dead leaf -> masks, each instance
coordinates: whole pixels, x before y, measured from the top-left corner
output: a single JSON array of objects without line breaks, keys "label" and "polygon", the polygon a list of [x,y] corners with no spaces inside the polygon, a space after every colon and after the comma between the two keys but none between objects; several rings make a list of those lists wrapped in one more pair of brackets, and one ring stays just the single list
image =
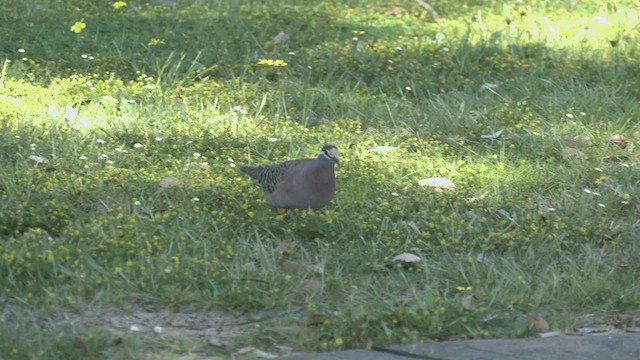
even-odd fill
[{"label": "dead leaf", "polygon": [[413,254],[409,253],[402,253],[392,258],[392,261],[397,262],[412,263],[416,263],[422,261],[421,258]]},{"label": "dead leaf", "polygon": [[609,140],[611,144],[617,147],[622,149],[626,148],[627,144],[627,140],[625,136],[620,134],[616,134],[611,136]]},{"label": "dead leaf", "polygon": [[542,331],[547,331],[549,330],[549,326],[546,320],[544,319],[540,316],[529,316],[528,319],[530,323],[533,327],[535,330]]},{"label": "dead leaf", "polygon": [[474,295],[473,294],[469,294],[464,296],[463,295],[462,303],[462,307],[467,310],[474,310],[475,308],[474,304],[476,299]]},{"label": "dead leaf", "polygon": [[499,84],[493,83],[485,83],[481,85],[480,89],[494,90],[499,88]]},{"label": "dead leaf", "polygon": [[31,161],[32,160],[38,164],[43,163],[48,163],[49,161],[49,160],[41,156],[31,155],[28,157]]},{"label": "dead leaf", "polygon": [[419,187],[420,186],[429,186],[434,188],[434,189],[442,191],[446,189],[452,189],[456,187],[456,185],[450,180],[445,178],[439,177],[432,177],[434,178],[423,179],[418,182]]},{"label": "dead leaf", "polygon": [[563,334],[561,331],[546,331],[548,332],[543,332],[538,334],[538,337],[542,338],[546,338],[551,337],[564,335]]},{"label": "dead leaf", "polygon": [[502,129],[493,133],[482,135],[481,136],[482,139],[490,140],[494,140],[498,139],[501,135],[503,133],[504,129]]}]

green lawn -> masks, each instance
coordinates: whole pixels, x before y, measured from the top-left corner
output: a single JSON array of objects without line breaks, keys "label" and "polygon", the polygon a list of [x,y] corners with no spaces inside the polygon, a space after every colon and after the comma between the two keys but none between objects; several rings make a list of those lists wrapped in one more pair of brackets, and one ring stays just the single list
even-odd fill
[{"label": "green lawn", "polygon": [[[442,18],[439,22],[417,2],[265,0],[31,1],[2,0],[0,8],[0,358],[33,359],[136,358],[249,358],[255,354],[248,346],[271,353],[341,349],[453,338],[530,336],[546,328],[574,333],[584,327],[624,329],[640,321],[640,157],[635,148],[640,135],[640,6],[634,1],[490,1],[429,1]],[[336,199],[319,211],[271,211],[259,190],[237,167],[316,156],[326,142],[340,148]],[[441,192],[418,182],[435,177],[450,179],[457,187]],[[417,255],[421,261],[411,264],[391,261],[402,252]],[[624,135],[624,142],[610,141],[613,134]]]}]

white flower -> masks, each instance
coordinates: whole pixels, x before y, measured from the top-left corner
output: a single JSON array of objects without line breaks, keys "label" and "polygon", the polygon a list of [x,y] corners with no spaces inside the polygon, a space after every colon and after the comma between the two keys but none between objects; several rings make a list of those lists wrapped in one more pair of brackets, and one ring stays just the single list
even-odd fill
[{"label": "white flower", "polygon": [[105,144],[106,142],[106,141],[100,138],[97,138],[95,141],[100,144]]},{"label": "white flower", "polygon": [[131,325],[130,327],[130,331],[136,332],[140,331],[140,328],[136,325]]},{"label": "white flower", "polygon": [[143,145],[139,143],[136,143],[132,146],[135,148],[139,148],[143,146]]},{"label": "white flower", "polygon": [[201,154],[197,152],[194,152],[193,155],[194,158],[197,159],[201,157]]},{"label": "white flower", "polygon": [[280,139],[274,137],[270,137],[269,136],[268,141],[272,142],[276,142]]},{"label": "white flower", "polygon": [[161,137],[157,137],[156,136],[155,141],[159,142],[163,140],[163,138]]},{"label": "white flower", "polygon": [[79,159],[82,160],[87,160],[89,159],[85,156],[80,156]]},{"label": "white flower", "polygon": [[568,119],[573,119],[574,117],[574,115],[570,113],[566,113],[568,114],[565,114],[565,117],[570,118]]}]

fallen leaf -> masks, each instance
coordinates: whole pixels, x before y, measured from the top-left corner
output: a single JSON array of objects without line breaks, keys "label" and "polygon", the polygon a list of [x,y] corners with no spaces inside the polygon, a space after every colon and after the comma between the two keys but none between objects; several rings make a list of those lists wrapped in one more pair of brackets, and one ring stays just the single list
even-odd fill
[{"label": "fallen leaf", "polygon": [[464,296],[463,295],[462,303],[462,307],[467,310],[474,310],[475,308],[474,304],[476,299],[474,295],[473,294],[469,294]]},{"label": "fallen leaf", "polygon": [[546,320],[544,319],[540,316],[529,316],[528,319],[530,323],[533,327],[535,330],[542,331],[547,331],[549,330],[549,326]]},{"label": "fallen leaf", "polygon": [[563,335],[564,334],[560,331],[546,331],[548,332],[543,332],[538,334],[538,337],[542,338],[546,338],[551,337]]},{"label": "fallen leaf", "polygon": [[415,263],[421,261],[421,258],[413,254],[409,253],[402,253],[392,258],[391,260],[395,262]]},{"label": "fallen leaf", "polygon": [[445,178],[437,177],[432,177],[434,178],[423,179],[418,182],[419,187],[420,186],[428,186],[432,187],[436,189],[451,189],[456,187],[454,183],[450,180]]},{"label": "fallen leaf", "polygon": [[627,144],[627,140],[625,136],[620,134],[616,134],[611,136],[609,140],[611,144],[617,147],[622,149],[626,148]]},{"label": "fallen leaf", "polygon": [[43,157],[34,155],[30,155],[28,158],[31,160],[35,161],[37,164],[44,163],[48,163],[49,161],[49,160]]},{"label": "fallen leaf", "polygon": [[499,88],[499,85],[495,83],[485,83],[481,85],[480,89],[483,89],[494,90]]},{"label": "fallen leaf", "polygon": [[493,140],[494,140],[498,139],[501,135],[503,133],[504,129],[502,129],[493,133],[482,135],[481,136],[482,139]]}]

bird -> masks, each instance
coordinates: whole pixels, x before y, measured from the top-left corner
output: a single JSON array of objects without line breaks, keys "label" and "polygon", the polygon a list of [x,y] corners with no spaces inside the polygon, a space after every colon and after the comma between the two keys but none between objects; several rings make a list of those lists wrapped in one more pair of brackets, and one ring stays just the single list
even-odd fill
[{"label": "bird", "polygon": [[303,209],[320,209],[329,203],[334,197],[336,190],[335,164],[339,164],[337,146],[327,144],[322,149],[320,154],[314,159],[310,158],[285,161],[277,164],[260,166],[245,166],[238,168],[243,172],[249,175],[261,189],[267,202],[272,208]]}]

